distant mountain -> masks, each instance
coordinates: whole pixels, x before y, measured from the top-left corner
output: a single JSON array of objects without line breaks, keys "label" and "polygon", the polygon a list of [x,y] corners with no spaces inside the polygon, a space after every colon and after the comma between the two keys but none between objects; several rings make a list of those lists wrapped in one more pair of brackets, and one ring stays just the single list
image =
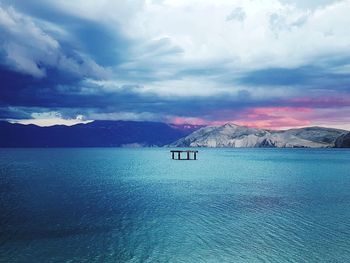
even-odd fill
[{"label": "distant mountain", "polygon": [[131,147],[146,146],[162,146],[170,143],[191,133],[202,126],[190,125],[177,125],[154,122],[118,121],[96,121],[86,124],[79,124],[71,126],[58,125],[49,127],[41,127],[34,125],[30,125],[14,124],[2,121],[0,124],[0,147],[120,147],[127,146]]},{"label": "distant mountain", "polygon": [[338,138],[337,139],[335,143],[335,147],[340,148],[350,148],[350,132],[342,135]]},{"label": "distant mountain", "polygon": [[308,147],[312,148],[325,147],[334,147],[336,139],[346,133],[347,131],[343,130],[319,127],[312,127],[296,129],[292,129],[283,131],[276,131],[250,128],[229,123],[221,126],[210,126],[202,128],[185,137],[180,139],[168,146],[175,147],[282,147]]}]

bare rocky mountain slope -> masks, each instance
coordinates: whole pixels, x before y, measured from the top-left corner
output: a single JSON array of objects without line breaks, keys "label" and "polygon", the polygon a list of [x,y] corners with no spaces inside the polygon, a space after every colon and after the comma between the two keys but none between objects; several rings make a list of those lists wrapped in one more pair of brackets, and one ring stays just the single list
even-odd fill
[{"label": "bare rocky mountain slope", "polygon": [[335,146],[338,148],[350,148],[350,132],[345,134],[344,134],[337,138],[336,143],[335,141]]},{"label": "bare rocky mountain slope", "polygon": [[278,131],[250,128],[229,123],[221,126],[210,126],[202,128],[185,137],[180,139],[169,145],[171,147],[277,147],[281,148],[288,147],[296,148],[300,147],[315,148],[334,147],[336,139],[348,132],[344,130],[320,127],[311,127]]}]

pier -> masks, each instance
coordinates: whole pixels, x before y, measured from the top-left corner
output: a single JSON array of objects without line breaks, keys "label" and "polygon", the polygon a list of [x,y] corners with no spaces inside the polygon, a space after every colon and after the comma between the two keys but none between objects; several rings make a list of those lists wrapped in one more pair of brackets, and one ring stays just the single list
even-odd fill
[{"label": "pier", "polygon": [[[194,150],[173,150],[169,151],[172,153],[172,159],[175,160],[197,160],[197,155],[198,151]],[[186,153],[186,154],[185,158],[182,158],[182,153]],[[193,159],[192,157],[193,154]]]}]

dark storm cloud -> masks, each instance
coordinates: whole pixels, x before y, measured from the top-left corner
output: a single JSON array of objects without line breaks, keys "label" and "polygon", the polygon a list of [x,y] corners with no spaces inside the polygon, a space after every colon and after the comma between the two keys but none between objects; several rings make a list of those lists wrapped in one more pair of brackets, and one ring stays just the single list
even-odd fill
[{"label": "dark storm cloud", "polygon": [[111,90],[106,89],[102,86],[83,81],[73,75],[69,76],[54,70],[49,70],[46,79],[39,79],[31,76],[0,68],[0,75],[4,84],[1,91],[0,105],[4,112],[6,108],[6,118],[11,114],[11,118],[23,118],[23,111],[17,110],[21,108],[26,108],[27,112],[54,111],[60,110],[66,117],[72,117],[85,112],[94,113],[135,112],[148,112],[156,114],[163,112],[172,115],[185,115],[191,111],[194,116],[199,116],[208,115],[219,108],[241,108],[249,106],[268,105],[271,101],[256,101],[252,100],[249,92],[245,90],[241,90],[234,94],[228,94],[224,93],[213,96],[208,101],[207,97],[163,97],[151,92],[144,93],[140,91],[141,87],[134,85],[124,85],[115,89]]},{"label": "dark storm cloud", "polygon": [[245,85],[264,86],[268,87],[275,86],[284,86],[284,87],[296,90],[303,90],[307,89],[310,93],[313,90],[334,90],[340,92],[350,93],[350,73],[340,71],[339,68],[347,64],[342,61],[335,61],[337,62],[327,63],[327,66],[316,66],[312,65],[293,68],[270,68],[247,72],[237,80],[240,84]]},{"label": "dark storm cloud", "polygon": [[[163,30],[137,14],[145,4],[143,0],[132,3],[120,1],[110,1],[109,5],[117,5],[116,11],[121,7],[124,11],[112,15],[112,20],[91,16],[89,10],[82,8],[86,13],[75,12],[59,2],[42,0],[33,1],[7,0],[0,1],[0,31],[2,35],[0,39],[0,119],[16,119],[30,118],[34,112],[59,112],[63,117],[74,118],[78,115],[89,117],[123,112],[139,114],[148,113],[160,120],[167,116],[186,116],[202,118],[211,121],[239,118],[243,111],[250,109],[273,107],[311,107],[315,109],[324,108],[349,107],[348,98],[350,93],[350,67],[348,55],[341,51],[335,57],[333,51],[314,58],[297,60],[296,66],[283,62],[281,66],[262,66],[272,55],[268,48],[267,55],[250,58],[249,53],[245,62],[244,44],[237,45],[238,51],[232,49],[222,51],[221,47],[230,47],[229,37],[244,27],[244,23],[252,18],[250,8],[236,7],[222,17],[223,23],[230,24],[226,35],[217,33],[203,37],[208,32],[196,24],[188,36],[181,35],[193,24],[183,24],[180,18]],[[309,21],[311,15],[307,12],[301,12],[289,22],[286,14],[277,10],[272,30],[269,17],[263,17],[263,21],[269,21],[267,32],[257,30],[258,35],[272,35],[273,43],[278,40],[274,35],[282,37],[288,23],[289,34],[296,28],[302,29]],[[331,1],[311,1],[306,8],[320,8]],[[257,43],[252,52],[267,52],[259,47],[265,43]],[[172,84],[172,80],[180,81],[184,88]],[[303,5],[300,1],[290,1],[298,6]],[[167,34],[167,30],[173,30],[173,36]],[[105,5],[106,16],[111,14]],[[216,42],[222,38],[224,45]],[[138,27],[137,33],[132,31]],[[327,34],[333,34],[331,29]],[[238,38],[236,42],[244,41]]]}]

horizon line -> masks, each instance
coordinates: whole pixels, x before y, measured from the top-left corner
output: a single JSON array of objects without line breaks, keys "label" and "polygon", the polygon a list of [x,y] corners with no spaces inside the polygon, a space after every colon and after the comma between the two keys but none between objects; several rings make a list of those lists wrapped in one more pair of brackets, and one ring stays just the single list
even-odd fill
[{"label": "horizon line", "polygon": [[341,125],[330,125],[324,124],[319,125],[319,124],[310,125],[294,126],[276,128],[269,128],[259,127],[252,125],[242,125],[236,122],[224,121],[220,123],[216,122],[205,124],[185,123],[187,122],[181,123],[175,123],[163,121],[147,120],[128,120],[120,119],[112,120],[108,119],[104,120],[99,119],[95,120],[87,120],[67,119],[60,119],[59,118],[60,122],[54,122],[50,123],[46,121],[51,121],[51,119],[22,119],[18,120],[12,119],[2,119],[2,121],[13,124],[19,124],[27,126],[28,125],[33,125],[39,127],[47,127],[62,126],[71,127],[76,125],[93,123],[97,121],[124,122],[139,122],[162,123],[177,126],[199,126],[206,127],[223,126],[228,124],[232,124],[237,126],[250,128],[254,129],[265,130],[280,131],[294,129],[310,128],[314,127],[323,128],[335,129],[347,131],[350,131],[350,128],[345,127],[341,127]]}]

